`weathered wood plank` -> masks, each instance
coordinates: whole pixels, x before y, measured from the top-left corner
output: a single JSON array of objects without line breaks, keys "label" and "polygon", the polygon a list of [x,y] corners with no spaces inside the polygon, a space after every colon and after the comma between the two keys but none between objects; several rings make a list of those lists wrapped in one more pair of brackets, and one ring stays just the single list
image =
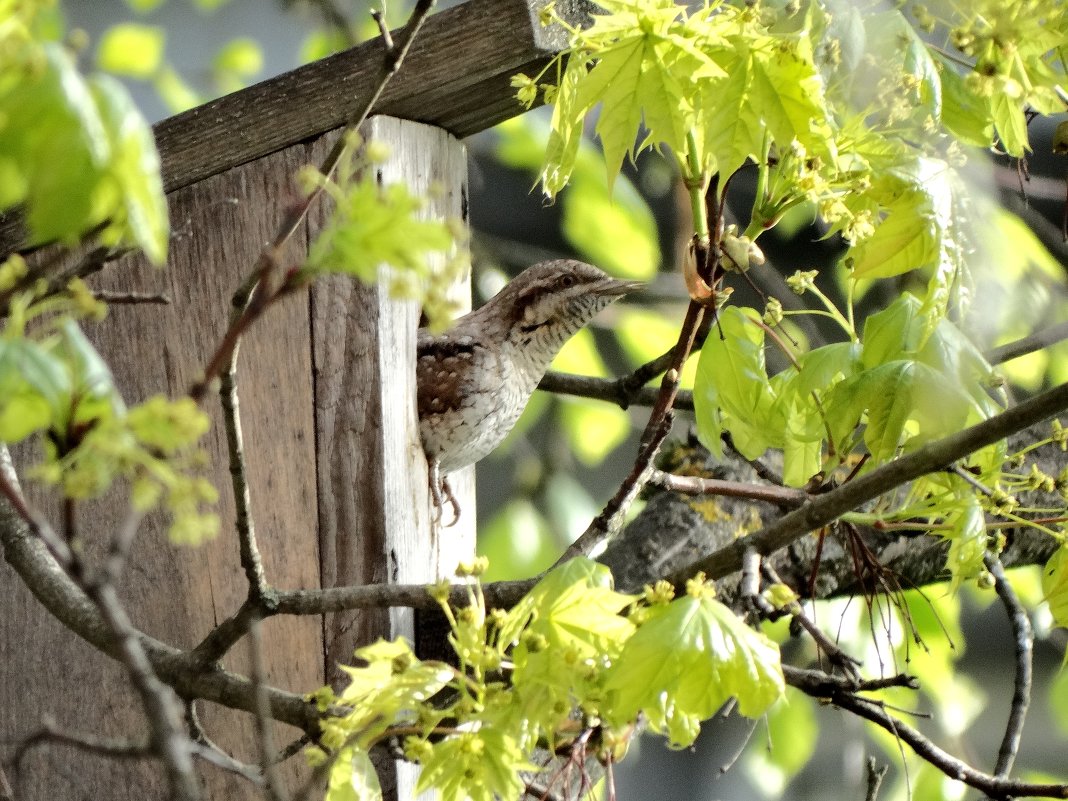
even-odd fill
[{"label": "weathered wood plank", "polygon": [[[158,393],[179,397],[198,376],[227,323],[230,296],[252,264],[293,193],[287,190],[292,173],[307,161],[307,146],[298,145],[172,194],[171,216],[185,233],[175,240],[168,269],[160,272],[131,257],[101,273],[94,285],[120,291],[164,291],[173,300],[170,306],[117,306],[105,321],[85,328],[110,365],[125,399],[132,404]],[[250,484],[267,579],[280,587],[319,587],[309,312],[307,296],[289,298],[253,328],[244,342],[239,369]],[[3,677],[0,681],[0,726],[5,754],[48,713],[70,731],[136,739],[147,734],[137,697],[129,691],[123,668],[67,631],[38,604],[5,563],[0,572],[0,643],[4,644]],[[214,541],[195,548],[178,548],[167,541],[165,521],[157,515],[146,520],[129,560],[121,591],[136,625],[168,643],[185,648],[193,646],[218,622],[235,611],[245,596],[245,583],[239,564],[225,443],[216,400],[208,399],[214,427],[204,443],[211,461],[208,476],[219,489],[223,533]],[[166,794],[158,763],[107,760],[64,749],[46,749],[33,756],[20,797],[28,800],[76,797],[163,798]],[[314,618],[279,618],[264,623],[269,681],[292,691],[305,692],[322,684],[321,622]],[[244,760],[255,757],[250,717],[201,703],[201,718],[211,736]],[[125,504],[118,498],[83,509],[78,516],[91,549],[97,552],[125,515]],[[218,770],[206,768],[207,797],[237,799],[260,797],[247,782]],[[224,661],[229,668],[248,674],[247,648],[241,643]],[[306,246],[302,231],[287,247],[286,260],[302,261]],[[59,505],[38,492],[34,495],[50,519],[59,520]],[[299,758],[287,766],[286,782],[292,790],[298,785]],[[282,726],[275,737],[281,745],[296,735]],[[36,456],[22,451],[22,465]]]}]

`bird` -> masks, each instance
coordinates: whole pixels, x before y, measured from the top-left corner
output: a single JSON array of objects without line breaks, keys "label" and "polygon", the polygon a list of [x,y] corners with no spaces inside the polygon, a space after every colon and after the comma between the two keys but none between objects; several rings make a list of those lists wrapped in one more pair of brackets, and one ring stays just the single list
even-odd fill
[{"label": "bird", "polygon": [[484,305],[458,319],[444,333],[434,334],[422,327],[417,334],[417,405],[420,435],[429,465],[431,492],[440,519],[445,500],[452,505],[455,523],[460,509],[447,484],[447,474],[477,462],[496,448],[513,428],[543,375],[564,344],[603,309],[624,295],[643,286],[641,282],[613,278],[595,266],[571,258],[541,262],[525,269]]}]

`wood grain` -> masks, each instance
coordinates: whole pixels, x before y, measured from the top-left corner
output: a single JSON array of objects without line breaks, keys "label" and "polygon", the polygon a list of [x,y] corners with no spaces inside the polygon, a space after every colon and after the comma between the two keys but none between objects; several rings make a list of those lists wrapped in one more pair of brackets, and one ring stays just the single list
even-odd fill
[{"label": "wood grain", "polygon": [[[163,291],[173,300],[170,306],[117,306],[104,322],[85,328],[109,364],[128,404],[158,393],[179,397],[188,389],[226,325],[231,294],[253,262],[290,195],[289,176],[307,160],[307,147],[299,145],[176,192],[171,198],[171,217],[186,227],[164,272],[131,258],[109,268],[95,285],[123,291]],[[274,308],[244,341],[239,370],[250,479],[261,548],[269,581],[281,587],[319,587],[318,543],[316,536],[314,427],[307,295]],[[137,698],[127,691],[122,668],[71,634],[38,605],[7,564],[0,567],[0,643],[5,643],[0,698],[0,727],[5,752],[49,714],[71,731],[118,737],[143,737],[146,732]],[[184,649],[195,645],[217,622],[237,610],[246,589],[238,561],[225,447],[215,399],[206,404],[214,424],[205,444],[210,460],[209,476],[219,489],[223,531],[216,540],[195,549],[170,545],[161,516],[146,520],[130,558],[121,592],[136,625],[159,639]],[[19,799],[86,798],[165,798],[157,762],[116,762],[61,749],[45,749],[33,756]],[[277,686],[304,693],[322,684],[321,622],[312,618],[278,618],[264,623],[269,680]],[[251,759],[255,753],[249,716],[202,703],[201,717],[210,735],[240,758]],[[117,496],[85,508],[78,516],[91,549],[98,550],[125,513],[125,500]],[[247,782],[215,769],[202,769],[208,798],[259,798]],[[241,643],[225,661],[227,667],[248,674],[246,648]],[[50,519],[59,519],[56,500],[38,491],[34,496]],[[306,247],[303,234],[291,241],[287,258],[301,260]],[[291,789],[297,786],[300,758],[291,761],[285,780]],[[296,736],[293,729],[279,727],[275,736],[281,744]],[[36,457],[21,451],[22,465]]]}]

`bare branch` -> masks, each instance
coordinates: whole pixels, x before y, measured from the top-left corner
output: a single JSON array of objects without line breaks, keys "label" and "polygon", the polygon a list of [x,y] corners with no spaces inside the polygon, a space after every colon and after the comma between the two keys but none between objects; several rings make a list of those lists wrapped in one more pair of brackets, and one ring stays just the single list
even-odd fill
[{"label": "bare branch", "polygon": [[286,801],[287,796],[279,781],[275,767],[275,749],[270,729],[270,710],[266,693],[266,669],[263,657],[262,640],[259,621],[253,621],[249,631],[248,644],[252,679],[256,704],[254,715],[255,729],[266,795],[269,801]]},{"label": "bare branch", "polygon": [[736,497],[768,502],[789,508],[797,508],[810,498],[809,494],[802,490],[777,486],[770,486],[725,480],[671,474],[658,470],[653,470],[647,483],[667,490],[686,494]]},{"label": "bare branch", "polygon": [[828,697],[832,703],[878,725],[905,743],[919,756],[950,778],[964,783],[996,799],[1008,799],[1016,797],[1031,797],[1068,798],[1068,785],[1031,783],[985,774],[941,749],[917,730],[889,714],[881,705],[868,699],[861,698],[850,692],[835,692]]},{"label": "bare branch", "polygon": [[[625,389],[620,382],[625,379],[602,378],[552,371],[548,371],[538,385],[538,389],[550,392],[610,402],[624,409],[632,405],[652,407],[655,403],[659,395],[659,388],[648,386],[642,386],[632,392]],[[679,390],[674,408],[693,410],[692,391]]]},{"label": "bare branch", "polygon": [[[832,664],[842,670],[848,678],[856,682],[860,682],[860,675],[858,669],[861,664],[859,660],[845,652],[820,629],[805,613],[800,603],[794,601],[786,606],[793,619],[807,631],[822,653],[826,654]],[[783,583],[781,578],[771,565],[765,560],[761,566],[762,571],[767,579],[773,583]]]},{"label": "bare branch", "polygon": [[240,347],[238,342],[234,348],[229,365],[223,370],[219,389],[229,460],[229,466],[235,505],[235,524],[237,531],[241,564],[248,583],[248,598],[256,603],[266,594],[268,587],[257,542],[249,488],[240,413],[240,404],[237,383],[237,366]]},{"label": "bare branch", "polygon": [[195,756],[216,767],[239,776],[261,787],[265,781],[259,770],[234,758],[213,742],[204,730],[199,720],[195,702],[188,702],[186,709],[186,720],[189,726],[191,738],[193,742]]},{"label": "bare branch", "polygon": [[867,781],[866,801],[876,801],[883,780],[888,772],[889,766],[887,765],[878,766],[874,756],[870,756],[867,761],[866,769]]},{"label": "bare branch", "polygon": [[169,305],[171,301],[170,297],[164,293],[118,292],[106,290],[93,290],[92,294],[98,300],[111,305],[133,305],[150,304]]},{"label": "bare branch", "polygon": [[1068,338],[1068,322],[1064,322],[1015,341],[999,346],[988,351],[984,356],[990,364],[995,365],[1016,359],[1058,343]]},{"label": "bare branch", "polygon": [[[71,579],[35,532],[6,502],[0,502],[0,543],[5,558],[38,600],[57,620],[100,651],[117,658],[118,648],[115,636],[98,609]],[[256,707],[254,687],[249,680],[217,667],[205,668],[190,654],[163,643],[141,632],[136,632],[136,637],[156,674],[184,699],[200,698],[252,713]],[[315,706],[296,694],[270,688],[267,692],[272,717],[308,732],[318,731],[319,714]],[[0,479],[6,482],[5,465],[11,465],[6,449],[0,449]]]},{"label": "bare branch", "polygon": [[1006,575],[1000,558],[988,553],[984,561],[995,581],[995,590],[1006,610],[1013,633],[1016,669],[1013,695],[1005,732],[999,751],[995,767],[995,776],[1006,777],[1010,774],[1020,746],[1023,729],[1030,701],[1032,685],[1033,633],[1028,614],[1019,600]]},{"label": "bare branch", "polygon": [[648,479],[654,458],[670,429],[671,411],[678,392],[682,368],[690,354],[705,317],[705,308],[692,300],[688,307],[670,363],[662,381],[658,398],[650,414],[633,468],[606,506],[587,528],[565,551],[555,564],[558,564],[581,555],[588,555],[606,538],[617,532],[622,524],[623,516]]}]

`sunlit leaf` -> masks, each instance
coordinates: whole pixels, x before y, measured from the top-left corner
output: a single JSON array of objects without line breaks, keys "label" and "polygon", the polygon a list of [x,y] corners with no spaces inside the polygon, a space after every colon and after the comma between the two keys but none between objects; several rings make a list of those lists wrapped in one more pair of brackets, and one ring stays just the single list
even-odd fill
[{"label": "sunlit leaf", "polygon": [[723,428],[730,432],[739,451],[748,458],[757,458],[768,448],[781,444],[782,410],[775,409],[775,396],[767,376],[764,358],[764,333],[755,322],[758,315],[754,310],[729,307],[721,312],[717,333],[706,340],[701,352],[694,391],[694,400],[698,434],[703,444],[716,454],[720,452],[719,436]]},{"label": "sunlit leaf", "polygon": [[609,675],[608,689],[613,695],[615,713],[625,720],[643,710],[653,730],[665,733],[675,747],[687,747],[697,736],[700,722],[712,716],[730,697],[736,697],[740,713],[750,717],[759,717],[783,694],[784,684],[777,646],[762,634],[747,627],[734,613],[713,598],[687,596],[655,610],[628,641]]},{"label": "sunlit leaf", "polygon": [[1057,625],[1068,628],[1068,547],[1061,546],[1047,562],[1043,571],[1042,587],[1053,618]]}]

